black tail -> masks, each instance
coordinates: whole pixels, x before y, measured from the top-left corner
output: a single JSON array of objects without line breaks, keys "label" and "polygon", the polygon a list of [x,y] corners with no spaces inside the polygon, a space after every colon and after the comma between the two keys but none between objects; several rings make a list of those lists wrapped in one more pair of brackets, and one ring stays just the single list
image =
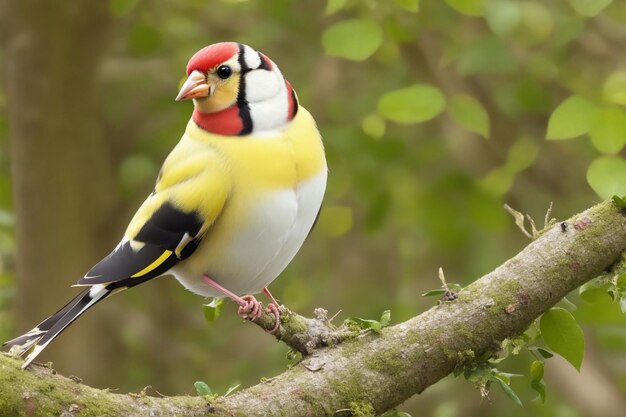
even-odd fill
[{"label": "black tail", "polygon": [[21,350],[20,355],[24,354],[34,346],[33,350],[27,357],[21,368],[25,368],[37,357],[46,346],[79,316],[91,307],[112,293],[113,289],[109,289],[106,285],[98,284],[86,289],[73,299],[61,309],[27,333],[4,343],[3,346],[16,346]]}]

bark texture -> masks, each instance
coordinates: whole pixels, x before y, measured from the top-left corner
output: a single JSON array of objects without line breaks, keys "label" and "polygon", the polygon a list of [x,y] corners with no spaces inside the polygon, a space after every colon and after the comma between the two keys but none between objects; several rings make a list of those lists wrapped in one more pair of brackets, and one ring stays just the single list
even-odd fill
[{"label": "bark texture", "polygon": [[[455,301],[443,303],[405,322],[383,329],[382,334],[364,333],[347,337],[343,329],[335,330],[322,318],[306,319],[288,312],[277,338],[295,346],[310,346],[312,352],[298,364],[278,376],[225,398],[183,397],[156,398],[143,395],[122,395],[94,389],[58,375],[39,365],[28,371],[19,370],[20,360],[0,355],[0,416],[27,415],[134,415],[299,416],[365,415],[382,412],[398,405],[414,394],[419,393],[468,361],[496,348],[503,339],[521,333],[539,316],[572,290],[603,272],[620,260],[626,248],[626,213],[610,202],[604,202],[562,223],[552,226],[516,256],[461,291]],[[265,315],[258,324],[269,328],[273,322]]]}]

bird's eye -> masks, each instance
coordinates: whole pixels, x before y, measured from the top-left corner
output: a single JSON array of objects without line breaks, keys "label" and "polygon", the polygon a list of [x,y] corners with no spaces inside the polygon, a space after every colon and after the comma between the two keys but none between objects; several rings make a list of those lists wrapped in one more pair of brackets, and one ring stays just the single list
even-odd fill
[{"label": "bird's eye", "polygon": [[231,75],[232,71],[231,67],[230,67],[226,65],[222,65],[218,67],[216,72],[219,77],[223,79],[227,79]]}]

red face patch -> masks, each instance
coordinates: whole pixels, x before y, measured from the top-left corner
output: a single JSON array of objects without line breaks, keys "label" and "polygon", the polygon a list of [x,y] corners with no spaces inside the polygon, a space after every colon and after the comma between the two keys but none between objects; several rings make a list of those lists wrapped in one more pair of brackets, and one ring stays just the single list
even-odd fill
[{"label": "red face patch", "polygon": [[196,110],[194,110],[192,118],[199,127],[209,132],[221,135],[234,136],[240,135],[243,130],[244,126],[243,122],[239,114],[239,108],[235,105],[224,110],[213,113],[202,113]]},{"label": "red face patch", "polygon": [[203,72],[207,72],[216,66],[228,60],[239,53],[239,45],[234,42],[223,42],[211,45],[201,49],[192,56],[187,65],[187,75],[196,70]]}]

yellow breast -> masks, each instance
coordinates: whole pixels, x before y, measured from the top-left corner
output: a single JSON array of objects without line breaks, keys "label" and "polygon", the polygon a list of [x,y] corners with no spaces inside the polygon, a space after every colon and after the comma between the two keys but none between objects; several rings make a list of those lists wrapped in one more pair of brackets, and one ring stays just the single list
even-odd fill
[{"label": "yellow breast", "polygon": [[233,183],[240,187],[255,189],[279,189],[295,187],[300,182],[311,178],[327,167],[322,142],[314,120],[306,109],[300,107],[298,114],[285,130],[269,134],[232,137],[211,134],[201,129],[191,120],[188,124],[185,135],[190,142],[195,142],[195,146],[207,145],[222,156],[232,176]]},{"label": "yellow breast", "polygon": [[326,180],[326,165],[323,146],[315,123],[307,111],[300,108],[297,116],[285,131],[262,137],[228,137],[209,134],[198,128],[192,121],[188,126],[182,144],[193,153],[201,154],[207,150],[218,158],[225,170],[227,179],[225,187],[230,190],[223,209],[207,232],[193,256],[176,266],[172,272],[190,290],[206,296],[220,296],[211,292],[211,288],[203,284],[201,277],[204,272],[236,293],[257,292],[275,278],[295,255],[310,230],[322,201]]}]

